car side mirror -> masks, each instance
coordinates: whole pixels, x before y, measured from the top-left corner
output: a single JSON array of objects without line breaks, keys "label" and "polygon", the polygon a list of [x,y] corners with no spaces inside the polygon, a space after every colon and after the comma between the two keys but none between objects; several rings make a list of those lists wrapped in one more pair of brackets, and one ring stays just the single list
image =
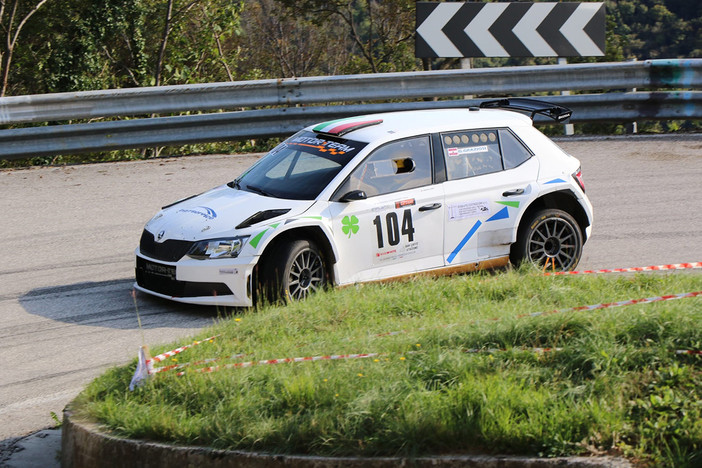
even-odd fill
[{"label": "car side mirror", "polygon": [[364,191],[360,190],[354,190],[347,193],[338,200],[341,202],[347,203],[348,202],[367,199],[367,195]]}]

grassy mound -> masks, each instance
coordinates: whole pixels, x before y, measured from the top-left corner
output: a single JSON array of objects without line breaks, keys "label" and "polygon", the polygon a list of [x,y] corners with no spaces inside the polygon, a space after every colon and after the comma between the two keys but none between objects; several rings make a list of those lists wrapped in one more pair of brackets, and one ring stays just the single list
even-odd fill
[{"label": "grassy mound", "polygon": [[[416,280],[397,284],[350,287],[317,295],[302,303],[234,314],[200,336],[220,335],[213,341],[192,348],[161,364],[172,365],[246,353],[242,357],[183,368],[183,377],[174,371],[159,373],[134,392],[127,390],[135,365],[112,369],[89,385],[76,402],[79,412],[102,422],[123,436],[221,448],[261,450],[279,453],[376,456],[472,453],[497,453],[551,456],[616,453],[661,465],[698,466],[702,461],[702,356],[675,354],[678,349],[702,349],[702,297],[590,311],[562,311],[572,307],[702,290],[702,275],[681,273],[662,275],[545,277],[531,270]],[[246,361],[353,353],[379,353],[367,358],[230,368],[210,373],[197,372],[206,365],[224,365]],[[156,354],[184,343],[151,350]]]}]

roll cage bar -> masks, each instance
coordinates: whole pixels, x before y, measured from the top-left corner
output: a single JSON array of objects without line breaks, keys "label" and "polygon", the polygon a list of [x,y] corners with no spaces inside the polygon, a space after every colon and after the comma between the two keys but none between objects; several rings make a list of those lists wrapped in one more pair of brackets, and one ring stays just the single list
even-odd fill
[{"label": "roll cage bar", "polygon": [[572,116],[572,110],[562,106],[557,105],[544,101],[527,98],[504,98],[506,99],[491,100],[480,103],[480,108],[495,108],[529,112],[532,122],[536,114],[542,115],[552,119],[559,123],[564,123]]}]

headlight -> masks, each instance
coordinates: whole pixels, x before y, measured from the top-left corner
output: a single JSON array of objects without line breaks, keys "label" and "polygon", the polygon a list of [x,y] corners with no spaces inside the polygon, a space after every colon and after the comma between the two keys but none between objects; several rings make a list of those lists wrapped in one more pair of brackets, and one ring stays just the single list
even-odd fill
[{"label": "headlight", "polygon": [[199,242],[192,247],[188,254],[189,257],[200,260],[222,258],[236,258],[248,240],[249,236],[238,237],[225,239],[212,239]]}]

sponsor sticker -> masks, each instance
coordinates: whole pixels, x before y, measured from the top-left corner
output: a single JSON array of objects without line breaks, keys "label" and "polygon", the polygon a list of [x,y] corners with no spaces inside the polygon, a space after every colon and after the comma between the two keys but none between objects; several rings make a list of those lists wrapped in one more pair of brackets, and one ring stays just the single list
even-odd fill
[{"label": "sponsor sticker", "polygon": [[408,256],[416,254],[419,252],[419,241],[412,241],[390,249],[378,251],[375,254],[373,263],[376,264],[400,260]]},{"label": "sponsor sticker", "polygon": [[479,200],[468,202],[452,204],[448,205],[448,211],[449,221],[456,221],[468,218],[486,215],[490,215],[490,207],[489,200],[485,199],[486,200]]},{"label": "sponsor sticker", "polygon": [[342,155],[356,150],[356,148],[352,146],[343,143],[331,141],[323,139],[305,136],[300,136],[286,143],[292,146],[298,145],[313,148],[320,152],[335,155]]},{"label": "sponsor sticker", "polygon": [[396,202],[395,203],[395,208],[397,209],[409,206],[414,206],[416,202],[415,203],[415,199],[406,199],[408,200],[404,200]]},{"label": "sponsor sticker", "polygon": [[448,156],[453,157],[461,156],[463,155],[470,154],[488,152],[489,150],[487,145],[481,145],[483,146],[467,147],[455,147],[447,148],[447,152]]},{"label": "sponsor sticker", "polygon": [[216,212],[211,208],[203,206],[199,206],[189,209],[181,209],[176,212],[179,213],[189,213],[198,215],[204,217],[205,219],[212,220],[218,217],[217,216]]},{"label": "sponsor sticker", "polygon": [[378,205],[371,208],[371,211],[375,213],[378,212],[385,212],[389,211],[393,209],[393,205],[387,204],[381,204],[383,205]]}]

